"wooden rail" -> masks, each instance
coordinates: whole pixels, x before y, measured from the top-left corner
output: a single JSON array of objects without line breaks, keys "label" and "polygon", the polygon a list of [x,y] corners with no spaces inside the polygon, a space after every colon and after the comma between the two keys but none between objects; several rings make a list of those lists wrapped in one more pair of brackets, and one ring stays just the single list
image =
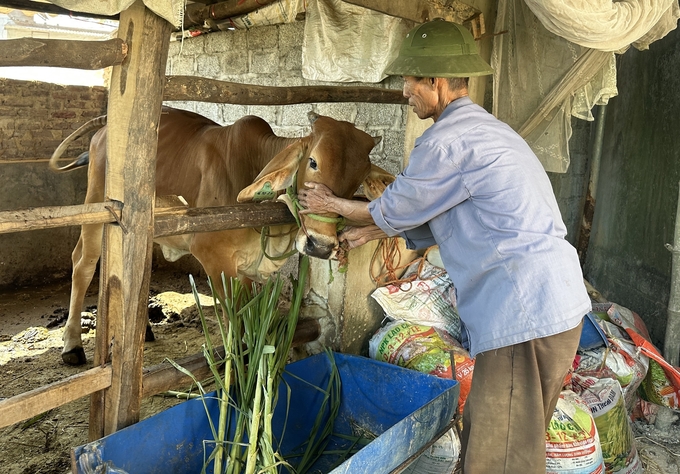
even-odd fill
[{"label": "wooden rail", "polygon": [[111,386],[112,370],[110,366],[96,367],[48,385],[41,387],[4,400],[0,401],[0,429],[33,417],[69,402],[107,388]]},{"label": "wooden rail", "polygon": [[111,15],[103,15],[83,12],[79,12],[60,7],[54,4],[42,1],[22,0],[0,0],[0,6],[5,7],[37,12],[45,13],[66,15],[73,17],[92,18],[114,20],[119,20],[119,14]]},{"label": "wooden rail", "polygon": [[357,86],[308,86],[286,87],[263,86],[248,84],[241,84],[205,78],[190,76],[166,76],[163,92],[163,99],[167,101],[195,101],[244,105],[287,105],[304,103],[327,102],[360,102],[398,104],[408,104],[407,99],[403,97],[401,89],[387,89],[379,87]]},{"label": "wooden rail", "polygon": [[162,237],[197,232],[204,232],[243,228],[295,223],[295,220],[284,203],[274,202],[266,202],[255,204],[251,203],[207,208],[188,208],[184,207],[159,209],[154,215],[154,237]]},{"label": "wooden rail", "polygon": [[120,220],[122,206],[121,202],[109,202],[67,206],[44,207],[0,212],[0,234],[13,232],[55,228],[65,226],[114,222]]},{"label": "wooden rail", "polygon": [[[198,232],[206,232],[251,227],[258,227],[294,223],[295,220],[284,203],[274,202],[247,203],[228,206],[205,208],[190,208],[184,207],[158,208],[154,214],[154,237],[163,237]],[[99,224],[121,222],[124,211],[122,203],[115,201],[68,206],[43,207],[0,212],[0,234],[87,224]]]},{"label": "wooden rail", "polygon": [[128,53],[128,45],[120,38],[98,41],[64,40],[36,38],[3,39],[0,51],[0,66],[37,66],[60,67],[90,70],[102,69],[111,66],[121,64]]}]

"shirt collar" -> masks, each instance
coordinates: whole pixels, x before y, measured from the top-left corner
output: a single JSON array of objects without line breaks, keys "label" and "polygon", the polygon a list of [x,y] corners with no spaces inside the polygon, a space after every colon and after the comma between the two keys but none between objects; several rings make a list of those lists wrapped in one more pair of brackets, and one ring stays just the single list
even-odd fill
[{"label": "shirt collar", "polygon": [[464,96],[457,99],[448,104],[440,116],[438,121],[442,119],[442,118],[451,114],[456,110],[460,109],[462,107],[467,106],[473,104],[472,100],[468,96]]}]

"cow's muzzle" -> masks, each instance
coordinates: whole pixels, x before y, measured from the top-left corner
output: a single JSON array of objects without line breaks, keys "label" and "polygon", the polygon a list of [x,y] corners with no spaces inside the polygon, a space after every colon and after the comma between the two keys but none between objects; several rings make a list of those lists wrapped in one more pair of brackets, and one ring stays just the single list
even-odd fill
[{"label": "cow's muzzle", "polygon": [[332,255],[333,251],[336,246],[336,242],[325,242],[317,238],[313,235],[303,235],[296,240],[296,247],[299,252],[314,257],[324,259],[329,259]]}]

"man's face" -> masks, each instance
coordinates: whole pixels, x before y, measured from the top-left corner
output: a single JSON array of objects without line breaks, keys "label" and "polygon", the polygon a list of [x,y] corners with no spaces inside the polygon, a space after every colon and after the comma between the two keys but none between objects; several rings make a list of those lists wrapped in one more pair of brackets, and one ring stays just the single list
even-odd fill
[{"label": "man's face", "polygon": [[433,85],[429,78],[419,78],[412,76],[403,76],[404,81],[403,92],[403,96],[408,99],[409,105],[413,107],[414,113],[421,119],[426,119],[432,117],[435,113],[439,98],[437,90]]}]

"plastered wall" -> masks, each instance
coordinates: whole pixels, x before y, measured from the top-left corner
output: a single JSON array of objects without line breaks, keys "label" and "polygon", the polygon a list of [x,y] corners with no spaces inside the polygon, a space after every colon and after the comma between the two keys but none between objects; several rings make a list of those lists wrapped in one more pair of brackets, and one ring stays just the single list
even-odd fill
[{"label": "plastered wall", "polygon": [[617,59],[619,96],[610,101],[607,109],[601,166],[592,234],[585,269],[587,277],[607,298],[637,312],[645,322],[657,347],[663,348],[670,291],[672,255],[664,245],[673,242],[680,180],[680,135],[677,130],[680,119],[680,77],[677,72],[680,61],[680,30],[676,29],[644,51],[638,51],[632,48]]}]

